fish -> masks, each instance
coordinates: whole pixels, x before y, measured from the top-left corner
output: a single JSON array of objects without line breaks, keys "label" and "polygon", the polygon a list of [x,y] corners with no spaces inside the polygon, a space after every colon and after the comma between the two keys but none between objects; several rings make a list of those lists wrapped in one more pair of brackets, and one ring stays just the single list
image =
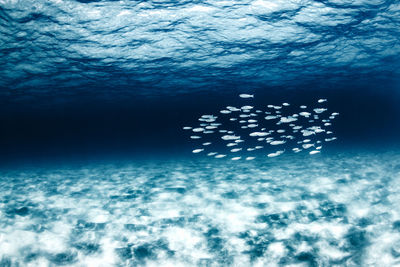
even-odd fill
[{"label": "fish", "polygon": [[316,108],[314,109],[313,109],[315,113],[319,114],[322,113],[328,109],[324,108]]},{"label": "fish", "polygon": [[229,114],[232,112],[228,110],[221,110],[220,113],[225,114]]},{"label": "fish", "polygon": [[275,132],[280,133],[284,133],[286,131],[283,129],[279,129]]},{"label": "fish", "polygon": [[266,116],[265,119],[266,120],[276,119],[278,117],[276,116],[268,115],[270,116]]},{"label": "fish", "polygon": [[236,160],[240,160],[241,159],[240,155],[239,157],[235,157],[231,158],[231,160],[236,161]]},{"label": "fish", "polygon": [[191,139],[200,139],[202,137],[200,136],[190,136]]},{"label": "fish", "polygon": [[305,149],[307,149],[314,146],[314,144],[304,144],[301,146]]},{"label": "fish", "polygon": [[249,98],[254,98],[254,94],[240,94],[239,97],[242,98],[246,98],[244,99]]},{"label": "fish", "polygon": [[239,144],[237,143],[229,143],[225,146],[229,147],[233,146],[237,146]]},{"label": "fish", "polygon": [[210,134],[215,132],[211,130],[210,130],[206,130],[202,132],[205,134]]},{"label": "fish", "polygon": [[308,107],[304,105],[301,105],[300,108],[302,109],[306,109]]},{"label": "fish", "polygon": [[245,105],[247,106],[242,106],[241,109],[244,110],[242,109],[246,110],[249,110],[255,108],[253,106]]},{"label": "fish", "polygon": [[227,106],[226,108],[227,110],[235,112],[235,111],[239,111],[241,110],[237,108],[232,106]]},{"label": "fish", "polygon": [[194,132],[200,132],[204,131],[204,128],[195,128],[191,130]]},{"label": "fish", "polygon": [[191,130],[193,128],[191,127],[186,126],[182,128],[184,129],[182,130]]},{"label": "fish", "polygon": [[264,147],[262,146],[256,146],[255,149],[262,149]]},{"label": "fish", "polygon": [[267,156],[270,157],[275,157],[280,155],[284,153],[284,150],[280,150],[282,151],[277,151],[273,153],[268,154]]},{"label": "fish", "polygon": [[214,129],[218,128],[216,127],[218,126],[206,126],[205,128],[209,130]]},{"label": "fish", "polygon": [[286,103],[282,103],[282,106],[290,106],[290,104],[285,102]]},{"label": "fish", "polygon": [[331,137],[333,138],[325,138],[325,142],[329,142],[337,139],[336,137]]},{"label": "fish", "polygon": [[206,146],[213,144],[210,142],[206,142],[201,145]]},{"label": "fish", "polygon": [[248,126],[248,128],[254,128],[258,127],[258,124],[250,124],[246,126]]},{"label": "fish", "polygon": [[280,118],[280,122],[285,123],[289,123],[295,121],[297,121],[297,118],[292,117],[288,116],[290,117],[282,117]]},{"label": "fish", "polygon": [[299,115],[307,118],[312,114],[308,112],[300,112]]},{"label": "fish", "polygon": [[297,153],[301,151],[301,149],[297,148],[293,148],[293,150],[292,148],[293,152]]},{"label": "fish", "polygon": [[225,135],[221,137],[221,139],[226,140],[235,140],[240,139],[240,136],[232,135]]},{"label": "fish", "polygon": [[238,119],[236,118],[230,118],[230,121],[236,121]]},{"label": "fish", "polygon": [[250,119],[249,118],[248,123],[256,123],[257,121],[258,120]]},{"label": "fish", "polygon": [[311,155],[316,154],[322,152],[319,150],[312,150],[314,151],[310,151],[309,154]]},{"label": "fish", "polygon": [[223,154],[219,154],[214,157],[216,158],[222,158],[227,156]]},{"label": "fish", "polygon": [[319,98],[318,103],[322,103],[327,102],[327,99],[320,99]]},{"label": "fish", "polygon": [[233,152],[238,152],[242,150],[242,148],[234,148],[229,151]]},{"label": "fish", "polygon": [[219,153],[215,152],[211,152],[206,155],[208,156],[213,156]]},{"label": "fish", "polygon": [[199,153],[205,150],[201,148],[202,149],[195,149],[191,152],[194,153]]},{"label": "fish", "polygon": [[247,158],[245,160],[249,161],[250,160],[254,160],[256,158],[254,157],[246,157]]},{"label": "fish", "polygon": [[286,143],[286,141],[282,140],[274,140],[276,141],[272,141],[271,140],[270,145],[280,145]]}]

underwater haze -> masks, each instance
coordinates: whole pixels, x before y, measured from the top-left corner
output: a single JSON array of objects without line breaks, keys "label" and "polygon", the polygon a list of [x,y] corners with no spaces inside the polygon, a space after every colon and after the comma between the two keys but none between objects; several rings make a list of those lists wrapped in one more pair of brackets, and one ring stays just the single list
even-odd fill
[{"label": "underwater haze", "polygon": [[298,1],[290,0],[206,1],[0,0],[0,266],[395,266],[400,265],[400,93],[400,3],[395,1],[356,0]]}]

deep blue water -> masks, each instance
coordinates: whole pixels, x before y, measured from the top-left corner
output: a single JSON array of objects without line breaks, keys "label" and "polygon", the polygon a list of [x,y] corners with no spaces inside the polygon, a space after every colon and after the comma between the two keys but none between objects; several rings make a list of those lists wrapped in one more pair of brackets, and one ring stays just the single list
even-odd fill
[{"label": "deep blue water", "polygon": [[[0,266],[294,266],[394,266],[400,264],[399,208],[400,102],[400,3],[396,1],[361,0],[301,1],[144,1],[58,0],[44,1],[0,0]],[[223,135],[239,136],[241,141],[228,147]],[[202,125],[198,118],[206,114],[219,117]],[[250,133],[259,131],[266,135],[257,141]],[[252,94],[255,98],[241,99],[239,94]],[[321,127],[319,132],[306,133],[311,127]],[[240,109],[225,114],[228,106]],[[313,108],[327,108],[320,114]],[[301,115],[301,111],[311,112],[311,116]],[[292,119],[292,124],[278,121]],[[281,155],[274,157],[276,151],[282,151]],[[190,139],[197,134],[201,139]]]}]

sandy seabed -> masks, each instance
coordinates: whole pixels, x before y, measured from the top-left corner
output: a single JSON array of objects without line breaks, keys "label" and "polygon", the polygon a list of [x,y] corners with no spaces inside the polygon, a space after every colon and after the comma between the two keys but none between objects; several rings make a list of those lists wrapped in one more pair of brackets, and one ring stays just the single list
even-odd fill
[{"label": "sandy seabed", "polygon": [[115,164],[93,164],[55,168],[26,168],[18,170],[2,170],[0,176],[0,266],[251,266],[400,266],[400,152],[379,153],[352,153],[309,155],[289,155],[276,158],[261,158],[248,162],[233,162],[227,159],[150,160]]}]

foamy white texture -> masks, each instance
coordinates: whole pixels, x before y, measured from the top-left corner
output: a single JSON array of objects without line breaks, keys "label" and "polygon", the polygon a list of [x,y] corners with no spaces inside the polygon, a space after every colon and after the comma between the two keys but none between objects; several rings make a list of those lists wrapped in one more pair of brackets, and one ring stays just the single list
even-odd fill
[{"label": "foamy white texture", "polygon": [[[104,266],[137,264],[148,266],[187,266],[204,265],[208,263],[242,266],[278,266],[285,262],[289,264],[308,264],[298,256],[309,252],[319,264],[331,265],[335,262],[373,266],[394,266],[399,263],[400,233],[392,224],[400,218],[400,164],[399,153],[379,155],[369,154],[314,157],[284,157],[278,160],[245,162],[232,164],[228,160],[216,163],[212,161],[149,162],[119,166],[111,165],[95,165],[77,169],[58,169],[5,172],[1,174],[0,211],[0,261],[29,266],[67,265],[72,266]],[[78,245],[83,243],[98,244],[98,249],[89,254]],[[29,213],[19,215],[13,210],[28,207]],[[63,254],[70,255],[70,260],[58,261],[55,257]],[[143,254],[138,250],[141,246],[146,248]],[[310,238],[299,240],[299,234]],[[361,219],[368,220],[367,224],[360,224]],[[267,217],[276,214],[284,218]],[[316,219],[308,218],[311,213]],[[9,201],[2,201],[10,195]],[[29,258],[32,253],[37,256]]]}]

